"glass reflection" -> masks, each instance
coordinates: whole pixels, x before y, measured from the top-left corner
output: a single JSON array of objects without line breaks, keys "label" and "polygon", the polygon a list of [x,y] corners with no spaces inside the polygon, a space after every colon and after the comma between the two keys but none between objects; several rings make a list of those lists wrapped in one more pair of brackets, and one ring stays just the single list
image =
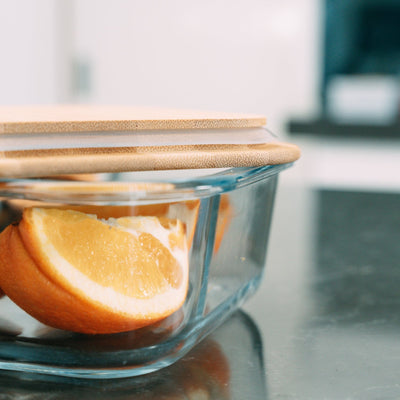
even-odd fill
[{"label": "glass reflection", "polygon": [[189,352],[185,357],[169,367],[151,374],[135,378],[103,381],[91,380],[70,379],[25,373],[5,372],[0,372],[0,399],[27,400],[36,399],[49,400],[75,399],[79,395],[79,400],[94,399],[117,399],[121,400],[136,399],[211,399],[216,400],[239,399],[267,399],[263,361],[261,337],[257,327],[248,315],[239,310],[212,334]]}]

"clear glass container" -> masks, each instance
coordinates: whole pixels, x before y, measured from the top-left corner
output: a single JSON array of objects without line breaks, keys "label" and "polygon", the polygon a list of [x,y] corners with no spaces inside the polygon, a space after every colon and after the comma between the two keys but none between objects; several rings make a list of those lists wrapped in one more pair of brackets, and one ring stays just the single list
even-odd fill
[{"label": "clear glass container", "polygon": [[30,400],[41,398],[45,399],[60,400],[79,398],[83,400],[101,399],[106,400],[121,400],[144,399],[148,400],[169,399],[181,400],[198,399],[226,400],[231,399],[267,399],[267,393],[261,336],[257,326],[247,314],[239,310],[200,343],[173,365],[153,373],[124,379],[110,380],[91,380],[44,375],[39,378],[37,374],[18,372],[3,372],[0,377],[1,394],[7,398]]},{"label": "clear glass container", "polygon": [[[241,305],[258,287],[264,270],[269,232],[278,174],[292,164],[288,164],[250,168],[242,168],[141,172],[93,175],[94,181],[70,181],[66,179],[3,179],[0,184],[0,251],[7,252],[7,231],[20,229],[27,210],[55,210],[92,216],[100,223],[126,217],[128,222],[139,216],[180,221],[185,230],[187,266],[187,285],[182,296],[184,302],[155,322],[145,326],[113,332],[83,332],[78,329],[61,329],[55,324],[45,324],[41,318],[34,317],[46,313],[37,309],[41,300],[44,310],[57,314],[61,306],[44,293],[36,294],[34,311],[20,301],[21,293],[15,294],[12,262],[22,263],[18,252],[11,252],[1,262],[9,277],[3,288],[5,294],[0,300],[0,369],[87,378],[119,378],[145,374],[169,365],[182,357],[203,338],[217,327]],[[71,300],[62,303],[69,313],[74,315],[76,308],[73,290]],[[108,295],[101,301],[114,304],[113,291],[104,291]],[[29,252],[29,246],[22,240],[32,261],[39,265],[38,256]],[[103,242],[101,246],[118,247],[119,243]],[[104,239],[93,237],[87,240],[97,243]],[[46,234],[52,236],[51,225]],[[144,290],[141,298],[148,299]],[[29,282],[24,284],[32,292]],[[52,253],[44,251],[50,259]],[[0,278],[0,285],[7,280]],[[185,270],[180,279],[185,279]],[[116,225],[112,221],[110,230]]]}]

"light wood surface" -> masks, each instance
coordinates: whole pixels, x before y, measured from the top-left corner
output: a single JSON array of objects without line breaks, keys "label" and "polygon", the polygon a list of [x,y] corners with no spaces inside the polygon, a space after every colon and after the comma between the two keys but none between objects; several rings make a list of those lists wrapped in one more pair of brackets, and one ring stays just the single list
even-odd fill
[{"label": "light wood surface", "polygon": [[[0,150],[0,177],[15,178],[42,177],[60,175],[134,171],[242,167],[252,167],[293,162],[299,158],[301,152],[297,146],[278,142],[272,135],[268,143],[248,144],[198,144],[176,145],[157,145],[129,147],[112,147],[60,148],[21,150]],[[266,121],[264,117],[241,114],[214,113],[144,108],[93,106],[38,106],[34,107],[0,107],[0,134],[15,135],[34,133],[55,134],[65,132],[104,132],[129,131],[148,130],[167,130],[186,129],[185,135],[190,133],[190,129],[227,129],[257,127],[263,126]]]},{"label": "light wood surface", "polygon": [[301,153],[297,146],[283,143],[267,143],[265,144],[243,145],[217,145],[171,146],[123,148],[103,149],[67,149],[35,151],[5,152],[0,159],[0,176],[17,178],[26,177],[37,177],[62,174],[113,172],[156,170],[215,168],[238,167],[254,167],[292,162],[298,159]]},{"label": "light wood surface", "polygon": [[266,124],[266,118],[260,115],[196,111],[190,110],[181,110],[120,106],[65,105],[56,105],[52,106],[0,106],[0,134],[21,133],[48,133],[75,132],[119,131],[191,129],[239,128],[258,127]]}]

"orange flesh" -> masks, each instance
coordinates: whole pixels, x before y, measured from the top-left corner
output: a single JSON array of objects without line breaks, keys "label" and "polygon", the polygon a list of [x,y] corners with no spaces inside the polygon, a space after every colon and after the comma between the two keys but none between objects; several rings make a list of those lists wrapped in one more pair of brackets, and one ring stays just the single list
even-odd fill
[{"label": "orange flesh", "polygon": [[118,292],[128,296],[143,299],[151,297],[168,289],[168,286],[178,288],[182,282],[182,273],[178,263],[167,248],[155,237],[147,233],[142,233],[136,236],[79,213],[61,213],[56,210],[48,210],[43,220],[44,232],[60,255],[72,265],[94,282],[113,289]]}]

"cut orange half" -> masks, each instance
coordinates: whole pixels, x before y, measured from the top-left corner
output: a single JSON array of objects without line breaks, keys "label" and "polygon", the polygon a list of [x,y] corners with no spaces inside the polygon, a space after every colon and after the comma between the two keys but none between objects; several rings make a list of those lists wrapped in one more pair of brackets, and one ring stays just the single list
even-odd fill
[{"label": "cut orange half", "polygon": [[41,322],[56,328],[85,333],[111,333],[127,331],[149,325],[166,317],[180,308],[185,300],[188,286],[188,247],[183,224],[178,220],[153,217],[125,217],[116,219],[100,220],[95,216],[76,211],[59,209],[30,208],[24,210],[21,222],[17,225],[11,225],[0,234],[0,287],[15,303]]}]

